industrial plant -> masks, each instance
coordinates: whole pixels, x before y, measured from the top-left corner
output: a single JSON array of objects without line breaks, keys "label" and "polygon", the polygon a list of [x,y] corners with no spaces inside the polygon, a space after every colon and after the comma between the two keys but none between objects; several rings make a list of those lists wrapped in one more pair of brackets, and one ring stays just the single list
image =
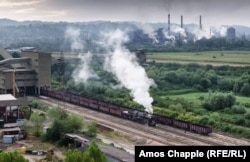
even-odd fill
[{"label": "industrial plant", "polygon": [[[166,37],[168,41],[175,40],[187,41],[190,40],[198,40],[204,38],[208,39],[214,37],[218,38],[219,37],[223,37],[229,40],[232,40],[237,38],[237,36],[236,29],[233,27],[224,27],[220,29],[216,29],[213,27],[204,27],[202,23],[202,15],[199,16],[199,20],[197,20],[198,24],[197,22],[198,25],[185,25],[184,22],[184,17],[182,14],[180,17],[180,25],[171,23],[171,17],[169,13],[167,22],[166,33],[167,33]],[[223,31],[219,31],[223,29],[225,31],[221,32]],[[163,30],[164,32],[164,29],[160,29]]]},{"label": "industrial plant", "polygon": [[0,63],[0,94],[7,94],[11,93],[16,97],[22,97],[28,95],[38,95],[40,87],[51,87],[51,53],[46,53],[30,51],[22,51],[19,58],[13,58],[4,48],[0,48],[0,55],[4,58]]},{"label": "industrial plant", "polygon": [[0,62],[0,119],[4,123],[11,123],[15,122],[20,119],[28,118],[31,112],[31,108],[27,114],[20,110],[21,106],[26,106],[30,107],[30,104],[26,97],[28,95],[32,95],[34,96],[39,95],[41,87],[46,87],[51,88],[51,53],[44,53],[33,51],[27,50],[29,51],[22,51],[20,54],[21,58],[15,58],[10,54],[3,48],[1,46],[0,51],[0,55],[3,59]]}]

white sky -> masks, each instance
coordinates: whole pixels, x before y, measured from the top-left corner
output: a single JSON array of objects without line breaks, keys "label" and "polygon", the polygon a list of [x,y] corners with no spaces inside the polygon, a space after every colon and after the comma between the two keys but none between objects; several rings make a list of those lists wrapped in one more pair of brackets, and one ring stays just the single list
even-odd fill
[{"label": "white sky", "polygon": [[167,22],[167,16],[169,12],[171,15],[171,22],[180,23],[180,16],[183,15],[184,23],[192,23],[199,24],[199,16],[202,15],[202,23],[205,25],[210,25],[214,26],[219,25],[243,25],[250,26],[250,21],[249,17],[250,13],[250,0],[0,0],[0,18],[7,18],[20,21],[27,20],[56,21],[82,22],[99,20],[120,21],[129,21],[152,22]]}]

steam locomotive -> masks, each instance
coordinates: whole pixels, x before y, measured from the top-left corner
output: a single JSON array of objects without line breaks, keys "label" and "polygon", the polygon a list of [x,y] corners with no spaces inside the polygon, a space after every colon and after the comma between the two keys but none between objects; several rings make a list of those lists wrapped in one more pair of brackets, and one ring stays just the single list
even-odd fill
[{"label": "steam locomotive", "polygon": [[122,117],[126,119],[128,119],[139,123],[149,125],[147,126],[152,126],[152,127],[156,126],[156,121],[155,117],[150,114],[149,114],[146,112],[141,112],[134,110],[126,110],[128,111],[123,111],[122,113]]}]

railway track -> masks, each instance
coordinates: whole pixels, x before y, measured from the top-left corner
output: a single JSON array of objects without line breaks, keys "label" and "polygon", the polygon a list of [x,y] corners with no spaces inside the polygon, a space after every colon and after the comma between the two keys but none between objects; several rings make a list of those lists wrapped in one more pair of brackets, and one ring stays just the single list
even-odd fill
[{"label": "railway track", "polygon": [[179,135],[185,135],[185,136],[193,139],[194,138],[198,140],[208,144],[208,145],[219,146],[228,145],[226,146],[243,145],[250,145],[250,140],[246,139],[239,140],[238,138],[232,137],[225,135],[223,135],[219,133],[212,133],[207,136],[205,136],[193,133],[187,132],[189,131],[185,132],[182,130],[178,130],[175,128],[163,125],[157,125],[157,127],[167,131],[172,132]]},{"label": "railway track", "polygon": [[173,133],[168,132],[160,130],[154,127],[150,127],[143,125],[127,120],[116,117],[103,113],[98,112],[90,109],[85,108],[71,104],[59,101],[55,99],[48,98],[46,97],[48,99],[40,99],[40,101],[46,104],[53,106],[57,106],[66,107],[65,110],[75,113],[79,114],[83,114],[85,117],[90,119],[95,120],[110,127],[137,135],[163,144],[164,145],[206,145],[205,143],[187,138],[183,136],[179,136]]},{"label": "railway track", "polygon": [[213,132],[210,136],[205,136],[190,132],[185,132],[181,130],[163,125],[157,125],[157,127],[149,127],[127,120],[112,116],[108,114],[103,113],[93,110],[68,103],[47,97],[42,97],[44,98],[39,98],[40,101],[48,105],[53,106],[59,106],[65,108],[67,111],[75,113],[84,115],[85,117],[90,119],[95,120],[103,124],[116,129],[121,130],[128,133],[135,134],[142,137],[156,141],[165,145],[195,145],[199,146],[210,145],[250,145],[250,142],[246,140],[241,140],[231,137],[227,137]]}]

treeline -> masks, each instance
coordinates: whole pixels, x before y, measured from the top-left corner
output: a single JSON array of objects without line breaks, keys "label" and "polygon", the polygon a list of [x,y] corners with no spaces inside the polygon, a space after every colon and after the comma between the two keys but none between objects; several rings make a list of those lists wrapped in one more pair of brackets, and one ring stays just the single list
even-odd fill
[{"label": "treeline", "polygon": [[167,91],[176,87],[179,89],[180,87],[189,88],[194,88],[200,91],[206,92],[209,90],[227,92],[234,92],[241,95],[246,96],[250,96],[250,71],[248,67],[240,67],[220,66],[216,67],[209,65],[200,65],[196,63],[191,63],[187,65],[183,65],[175,63],[161,64],[157,63],[153,63],[147,67],[147,72],[149,77],[153,78],[158,86],[158,90],[162,92]]},{"label": "treeline", "polygon": [[135,45],[131,44],[128,45],[129,49],[134,50],[138,48],[143,48],[147,50],[149,52],[190,52],[209,51],[214,51],[233,50],[249,50],[250,48],[250,41],[245,39],[234,39],[228,40],[225,38],[212,38],[208,39],[204,38],[196,41],[190,40],[184,40],[186,41],[179,39],[175,40],[175,42],[170,42],[166,44],[162,45],[156,44],[155,46],[154,44],[148,45],[139,44]]}]

